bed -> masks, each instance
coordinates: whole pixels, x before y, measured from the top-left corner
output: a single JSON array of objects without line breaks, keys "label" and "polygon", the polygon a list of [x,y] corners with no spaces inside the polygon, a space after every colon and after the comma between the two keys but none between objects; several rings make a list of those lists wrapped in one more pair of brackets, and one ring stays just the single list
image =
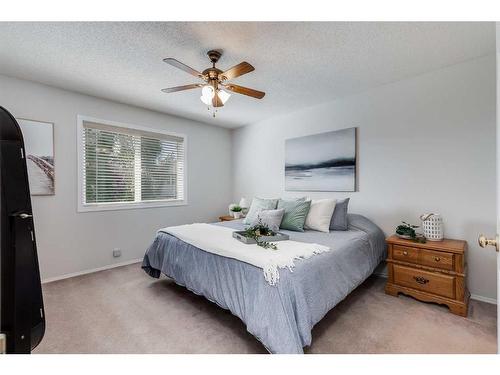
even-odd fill
[{"label": "bed", "polygon": [[[313,326],[323,318],[325,314],[341,301],[370,275],[385,256],[386,249],[384,233],[374,223],[361,215],[349,214],[349,227],[347,231],[334,231],[327,233],[312,231],[299,232],[281,231],[290,235],[291,240],[303,242],[312,242],[331,247],[330,251],[297,261],[292,273],[289,269],[280,269],[280,280],[274,287],[265,281],[262,269],[247,263],[207,252],[180,240],[172,235],[159,231],[144,256],[142,267],[146,273],[155,278],[163,274],[173,279],[176,283],[230,311],[245,323],[248,331],[261,342],[270,353],[291,354],[303,353],[303,348],[311,345],[311,333]],[[240,219],[216,224],[240,230],[245,227]]]}]

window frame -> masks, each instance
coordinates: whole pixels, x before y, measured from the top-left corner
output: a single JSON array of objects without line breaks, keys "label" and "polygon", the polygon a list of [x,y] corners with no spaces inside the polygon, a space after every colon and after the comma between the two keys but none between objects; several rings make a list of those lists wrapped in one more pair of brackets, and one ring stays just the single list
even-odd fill
[{"label": "window frame", "polygon": [[[77,171],[78,175],[77,188],[77,212],[87,212],[151,208],[175,206],[183,206],[188,204],[187,174],[188,166],[187,158],[188,140],[187,135],[179,133],[125,123],[100,119],[83,115],[77,115]],[[110,203],[84,203],[83,189],[84,179],[84,168],[83,163],[84,159],[85,147],[83,140],[84,122],[89,122],[121,128],[126,132],[127,129],[178,137],[183,139],[183,155],[184,159],[183,180],[183,199],[163,199],[150,201]]]}]

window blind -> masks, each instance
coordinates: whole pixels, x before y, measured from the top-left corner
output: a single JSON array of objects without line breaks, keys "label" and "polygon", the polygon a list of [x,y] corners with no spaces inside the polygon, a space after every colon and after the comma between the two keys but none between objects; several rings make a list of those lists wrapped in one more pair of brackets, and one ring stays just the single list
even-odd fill
[{"label": "window blind", "polygon": [[107,204],[117,204],[177,200],[184,200],[184,145],[184,138],[160,133],[155,133],[88,122],[83,122],[82,136],[83,144],[83,184],[82,188],[83,198],[83,203],[88,205]]}]

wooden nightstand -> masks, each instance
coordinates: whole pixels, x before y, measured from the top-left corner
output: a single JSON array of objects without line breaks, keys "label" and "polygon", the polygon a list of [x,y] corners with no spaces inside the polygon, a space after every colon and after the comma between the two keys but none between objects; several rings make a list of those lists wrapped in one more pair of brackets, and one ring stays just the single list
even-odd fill
[{"label": "wooden nightstand", "polygon": [[219,216],[219,221],[223,222],[224,221],[231,221],[236,219],[232,216],[228,215],[222,215],[224,216]]},{"label": "wooden nightstand", "polygon": [[466,287],[466,274],[465,253],[467,249],[467,242],[460,240],[443,239],[443,241],[435,242],[428,241],[423,244],[401,239],[394,235],[386,240],[388,247],[388,279],[385,289],[386,293],[395,296],[402,293],[423,301],[447,305],[452,313],[463,316],[467,316],[470,293]]}]

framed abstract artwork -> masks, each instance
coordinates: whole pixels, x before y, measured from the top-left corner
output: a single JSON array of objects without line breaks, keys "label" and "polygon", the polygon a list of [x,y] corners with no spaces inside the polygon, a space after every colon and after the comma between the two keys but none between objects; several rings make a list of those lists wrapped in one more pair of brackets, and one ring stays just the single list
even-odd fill
[{"label": "framed abstract artwork", "polygon": [[348,192],[356,191],[356,184],[357,128],[352,128],[344,129],[290,139],[285,140],[285,191],[325,191]]},{"label": "framed abstract artwork", "polygon": [[17,119],[23,134],[28,172],[28,177],[31,195],[55,195],[54,145],[53,123],[43,122],[25,119]]}]

